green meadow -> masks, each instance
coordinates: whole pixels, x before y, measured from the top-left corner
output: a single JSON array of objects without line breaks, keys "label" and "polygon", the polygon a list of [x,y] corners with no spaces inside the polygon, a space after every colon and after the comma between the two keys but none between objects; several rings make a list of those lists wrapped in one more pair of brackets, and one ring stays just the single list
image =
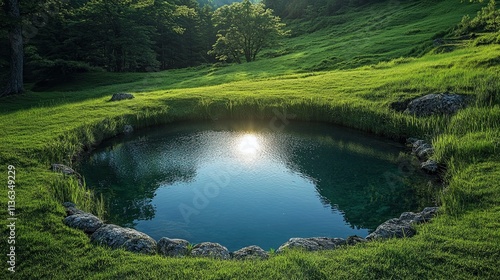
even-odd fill
[{"label": "green meadow", "polygon": [[[0,157],[4,186],[0,199],[5,218],[7,200],[7,165],[16,166],[16,274],[8,273],[5,253],[9,251],[7,219],[1,218],[2,279],[499,279],[500,268],[500,44],[478,45],[472,40],[448,38],[444,47],[434,46],[432,41],[459,23],[464,14],[474,15],[481,5],[452,0],[440,1],[389,1],[349,10],[334,16],[287,22],[292,34],[278,45],[264,51],[257,61],[238,65],[218,64],[152,73],[117,73],[95,72],[76,75],[65,83],[52,86],[28,85],[28,94],[0,98]],[[436,150],[433,158],[447,167],[441,174],[444,186],[436,199],[441,209],[440,214],[430,223],[417,226],[417,235],[412,238],[370,242],[329,251],[314,252],[292,251],[272,255],[267,261],[222,261],[203,258],[170,258],[140,255],[93,245],[84,233],[63,225],[65,211],[62,202],[72,200],[87,211],[102,215],[105,209],[101,199],[72,180],[50,170],[50,163],[62,163],[73,166],[81,154],[92,149],[103,140],[121,134],[126,123],[138,128],[186,120],[245,119],[272,119],[277,112],[293,115],[299,120],[335,123],[402,141],[408,137],[418,137],[431,141]],[[470,95],[469,106],[450,117],[414,117],[391,109],[391,103],[442,91]],[[109,103],[112,93],[133,92],[135,99]]]}]

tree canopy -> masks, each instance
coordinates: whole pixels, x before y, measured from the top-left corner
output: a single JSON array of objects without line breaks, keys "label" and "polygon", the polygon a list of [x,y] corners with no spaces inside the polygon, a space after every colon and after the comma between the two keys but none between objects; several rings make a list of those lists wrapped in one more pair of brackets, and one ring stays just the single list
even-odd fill
[{"label": "tree canopy", "polygon": [[288,32],[284,30],[285,24],[281,22],[280,18],[273,15],[273,10],[265,8],[263,3],[254,4],[247,0],[222,7],[214,11],[213,21],[218,30],[216,43],[213,46],[211,53],[215,54],[217,59],[224,61],[229,60],[241,63],[241,57],[243,56],[247,62],[254,61],[258,53],[265,47],[269,46],[279,38],[288,34]]},{"label": "tree canopy", "polygon": [[213,10],[208,6],[202,8],[196,0],[164,0],[160,1],[140,0],[56,0],[42,1],[29,0],[20,2],[20,20],[14,21],[8,13],[7,1],[1,1],[0,20],[0,79],[3,84],[10,79],[8,73],[11,68],[11,38],[8,27],[15,26],[23,29],[25,78],[30,82],[45,80],[59,81],[72,73],[101,69],[114,72],[151,71],[192,66],[216,60],[207,53],[215,41],[215,30],[211,21]]}]

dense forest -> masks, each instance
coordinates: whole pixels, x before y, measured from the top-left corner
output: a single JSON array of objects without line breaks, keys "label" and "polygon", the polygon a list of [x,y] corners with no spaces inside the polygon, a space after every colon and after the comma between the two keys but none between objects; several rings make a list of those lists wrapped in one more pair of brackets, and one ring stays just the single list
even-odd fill
[{"label": "dense forest", "polygon": [[[195,0],[153,1],[89,0],[72,0],[68,1],[55,1],[35,4],[34,8],[25,8],[30,14],[23,14],[23,35],[25,43],[26,74],[49,74],[53,72],[60,73],[89,70],[92,66],[115,72],[134,71],[147,71],[191,66],[199,63],[211,61],[206,52],[214,42],[215,33],[210,20],[212,9],[208,6],[201,7]],[[2,68],[6,67],[8,53],[4,52],[9,49],[2,47],[1,60]],[[2,46],[9,44],[5,28],[2,28]]]}]

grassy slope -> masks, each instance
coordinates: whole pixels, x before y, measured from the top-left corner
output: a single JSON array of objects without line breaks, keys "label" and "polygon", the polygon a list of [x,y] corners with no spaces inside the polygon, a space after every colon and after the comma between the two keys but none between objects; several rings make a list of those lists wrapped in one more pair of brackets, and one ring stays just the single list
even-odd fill
[{"label": "grassy slope", "polygon": [[[425,56],[418,59],[400,59],[355,69],[308,73],[331,55],[327,44],[338,57],[375,57],[379,54],[381,60],[402,56],[426,38],[459,20],[464,11],[474,7],[453,1],[440,1],[432,6],[430,1],[401,1],[394,10],[384,4],[355,12],[357,17],[373,20],[372,30],[358,28],[362,21],[347,23],[289,39],[282,48],[292,53],[272,59],[249,64],[218,68],[208,67],[159,73],[139,74],[92,74],[51,91],[1,99],[0,163],[17,165],[18,256],[17,279],[40,279],[44,278],[73,279],[93,278],[160,279],[313,279],[336,278],[340,279],[393,278],[417,279],[432,278],[493,278],[499,274],[500,230],[500,159],[498,152],[500,141],[500,107],[469,108],[450,119],[430,118],[419,120],[389,110],[389,102],[433,92],[450,90],[473,95],[497,90],[500,67],[492,64],[500,53],[500,46],[465,48],[451,53]],[[443,197],[445,212],[432,223],[418,228],[419,234],[412,239],[370,243],[333,251],[312,253],[294,252],[274,257],[264,262],[224,262],[205,259],[169,259],[156,256],[141,256],[90,245],[85,234],[62,225],[63,208],[54,197],[51,187],[59,176],[48,171],[48,164],[55,161],[70,161],[71,157],[82,148],[119,132],[125,123],[142,126],[188,118],[233,117],[273,117],[273,109],[285,110],[305,120],[331,121],[390,136],[405,135],[423,135],[433,140],[437,148],[436,158],[448,163],[449,187]],[[111,94],[118,91],[136,92],[136,99],[117,103],[106,102]],[[368,41],[341,48],[342,43],[356,38]],[[329,39],[334,32],[346,34],[339,41]],[[400,20],[410,21],[409,25],[394,25]],[[6,243],[3,238],[0,251],[6,252]],[[8,235],[2,218],[3,237]],[[387,52],[379,53],[381,46],[387,48]],[[0,201],[4,206],[6,198],[2,194]],[[327,62],[327,68],[336,66]],[[426,13],[434,15],[423,18]]]}]

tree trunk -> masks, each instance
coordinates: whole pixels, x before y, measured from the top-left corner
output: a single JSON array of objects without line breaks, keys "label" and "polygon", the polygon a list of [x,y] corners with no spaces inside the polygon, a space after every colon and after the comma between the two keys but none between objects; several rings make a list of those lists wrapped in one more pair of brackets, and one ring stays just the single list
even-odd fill
[{"label": "tree trunk", "polygon": [[251,62],[252,60],[252,58],[251,51],[247,49],[245,51],[245,56],[246,62]]},{"label": "tree trunk", "polygon": [[11,53],[10,74],[7,86],[6,88],[0,95],[18,94],[24,92],[23,81],[23,69],[24,59],[23,42],[21,21],[19,5],[19,0],[8,0],[6,3],[7,12],[9,17],[13,22],[9,28],[10,52]]}]

